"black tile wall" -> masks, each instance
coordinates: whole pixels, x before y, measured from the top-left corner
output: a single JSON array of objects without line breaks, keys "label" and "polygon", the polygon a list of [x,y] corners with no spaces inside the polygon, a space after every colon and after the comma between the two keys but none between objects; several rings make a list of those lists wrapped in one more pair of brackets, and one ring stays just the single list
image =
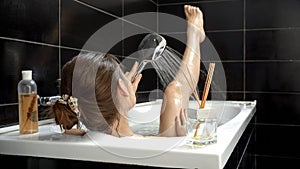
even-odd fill
[{"label": "black tile wall", "polygon": [[167,34],[160,34],[166,39],[167,45],[167,46],[178,52],[180,54],[179,57],[182,57],[185,50],[186,44],[185,46],[186,40],[186,33],[175,33],[169,34],[165,33]]},{"label": "black tile wall", "polygon": [[[300,108],[297,103],[299,99],[299,70],[300,65],[298,41],[300,27],[299,22],[300,13],[299,8],[300,2],[297,0],[282,1],[278,0],[231,0],[227,1],[217,0],[209,0],[205,1],[193,0],[171,0],[163,1],[157,0],[159,12],[164,12],[184,18],[184,14],[182,9],[185,4],[191,4],[200,7],[204,14],[204,21],[207,38],[201,46],[202,61],[206,64],[213,62],[218,63],[224,70],[226,77],[226,92],[221,90],[211,89],[209,99],[217,98],[222,99],[253,100],[257,100],[257,110],[254,123],[257,127],[255,137],[251,142],[255,148],[250,152],[243,148],[232,154],[233,161],[229,161],[228,168],[280,168],[285,166],[285,162],[290,162],[294,165],[298,155],[292,148],[299,147],[295,141],[290,141],[288,149],[280,148],[275,148],[280,142],[284,142],[282,138],[276,140],[277,131],[288,133],[292,133],[299,129],[299,114]],[[161,17],[159,20],[159,29],[160,33],[169,34],[185,34],[186,25],[182,22],[174,26],[170,22],[166,22],[166,17]],[[237,164],[239,156],[237,153],[245,150],[246,153],[241,161]],[[178,45],[174,42],[172,47],[184,51],[184,45]],[[219,81],[215,78],[215,83],[220,85]],[[201,82],[198,86],[201,92]],[[275,160],[274,164],[270,164],[272,160]],[[247,162],[249,157],[251,163]]]},{"label": "black tile wall", "polygon": [[[210,100],[243,100],[244,96],[243,98],[243,92],[225,91],[227,92],[222,91],[222,92],[211,90],[210,91],[207,99]],[[199,96],[202,96],[202,92],[201,95]]]},{"label": "black tile wall", "polygon": [[295,158],[291,157],[289,158],[283,157],[265,156],[260,156],[258,155],[254,158],[256,158],[255,162],[256,164],[256,168],[263,168],[261,169],[268,168],[278,169],[285,168],[294,169],[298,169],[299,167],[299,158]]},{"label": "black tile wall", "polygon": [[42,1],[34,0],[29,0],[25,1],[19,0],[11,1],[13,0],[2,0],[0,3],[0,19],[1,23],[0,30],[0,36],[21,39],[26,40],[46,43],[53,44],[58,44],[58,30],[59,32],[58,23],[58,0],[46,0]]},{"label": "black tile wall", "polygon": [[[202,56],[202,60],[205,61],[214,61],[218,60],[225,61],[243,61],[243,39],[244,39],[243,35],[243,31],[221,32],[223,31],[219,32],[208,32],[206,33],[207,39],[206,38],[207,42],[209,39],[211,46],[213,46],[217,52],[218,55],[216,56],[211,53],[203,54],[207,56]],[[203,46],[207,44],[203,44],[202,47],[203,52],[206,52],[210,50],[209,46]]]},{"label": "black tile wall", "polygon": [[[141,33],[139,32],[144,32],[144,30],[136,27],[132,25],[128,24],[127,23],[124,27],[126,31],[131,28],[137,29],[135,30],[137,31],[125,32],[127,33],[126,36],[130,36],[128,38],[124,39],[123,43],[124,47],[124,56],[128,56],[132,58],[138,59],[139,55],[138,51],[138,47],[140,43],[146,35],[147,33],[138,34]],[[136,35],[131,36],[129,35],[134,34]],[[136,32],[137,34],[135,34]]]},{"label": "black tile wall", "polygon": [[[116,15],[114,16],[122,17],[123,15],[123,0],[119,0],[107,1],[104,3],[102,1],[86,0],[81,0],[81,2],[93,7],[97,8],[99,10],[103,10],[103,12],[105,12],[111,15]],[[134,4],[136,4],[135,2]]]},{"label": "black tile wall", "polygon": [[247,32],[246,43],[246,48],[247,52],[246,59],[249,60],[300,60],[300,50],[298,46],[300,42],[299,38],[300,34],[300,29],[296,28],[294,29],[283,29],[269,30],[251,31]]},{"label": "black tile wall", "polygon": [[298,104],[300,100],[300,96],[299,94],[287,93],[255,93],[249,92],[246,97],[250,100],[256,100],[258,101],[257,108],[257,123],[264,124],[290,125],[296,125],[296,126],[300,124],[300,112],[299,114],[300,105]]},{"label": "black tile wall", "polygon": [[[214,1],[214,3],[207,1],[198,1],[189,4],[199,7],[202,11],[204,15],[204,24],[205,30],[209,31],[214,30],[226,30],[239,29],[243,29],[243,8],[244,4],[242,0],[235,1]],[[190,3],[179,3],[181,4],[174,3],[176,4],[162,5],[159,8],[159,12],[167,13],[173,15],[183,18],[185,18],[183,8],[184,5]],[[159,18],[159,32],[181,32],[185,31],[185,26],[178,25],[178,27],[169,27],[170,21],[166,23],[167,19],[163,18]],[[177,23],[180,24],[182,23]]]},{"label": "black tile wall", "polygon": [[[214,63],[216,64],[214,72],[213,79],[212,83],[215,90],[228,91],[243,91],[243,63],[241,62],[225,62],[223,63],[218,62]],[[225,72],[226,81],[223,80],[222,75],[224,75]],[[223,88],[225,87],[224,81],[226,84],[227,88]]]},{"label": "black tile wall", "polygon": [[[294,166],[296,159],[299,158],[299,153],[294,149],[299,149],[297,142],[300,140],[294,139],[287,141],[282,137],[277,137],[278,133],[284,133],[288,135],[299,130],[300,107],[298,106],[299,94],[299,72],[299,51],[298,47],[299,25],[298,21],[300,16],[299,7],[300,3],[296,0],[283,1],[275,0],[246,0],[245,23],[245,67],[245,81],[246,99],[250,100],[257,99],[256,128],[255,155],[257,169],[264,168],[280,168],[288,166]],[[283,143],[286,146],[282,147],[277,146]],[[287,146],[284,142],[288,142]]]},{"label": "black tile wall", "polygon": [[[294,147],[300,142],[299,138],[294,138],[294,137],[290,139],[283,136],[279,137],[280,133],[284,133],[284,135],[293,135],[299,131],[300,127],[298,125],[297,127],[293,126],[287,126],[267,125],[261,125],[257,126],[257,133],[256,142],[257,144],[255,148],[256,148],[256,153],[259,155],[269,156],[286,157],[294,159],[297,158],[299,159],[300,155],[298,149]],[[268,133],[270,134],[265,134]]]},{"label": "black tile wall", "polygon": [[157,0],[155,1],[159,4],[157,5],[169,5],[173,3],[173,4],[176,3],[186,3],[190,1],[191,0]]},{"label": "black tile wall", "polygon": [[65,49],[61,49],[61,67],[60,67],[61,69],[64,65],[65,64],[69,61],[74,57],[80,54],[80,51],[79,50]]},{"label": "black tile wall", "polygon": [[246,79],[247,83],[246,87],[247,91],[281,92],[300,92],[300,81],[298,72],[300,72],[300,62],[296,61],[282,61],[278,62],[276,61],[274,62],[250,62],[246,64]]},{"label": "black tile wall", "polygon": [[5,105],[1,105],[0,108],[0,119],[1,119],[0,123],[0,127],[5,126],[8,124],[17,124],[18,120],[16,117],[18,117],[18,105],[16,102],[15,104]]},{"label": "black tile wall", "polygon": [[[63,46],[74,47],[72,48],[82,49],[84,45],[91,36],[103,26],[112,21],[118,19],[106,13],[100,12],[94,9],[72,0],[65,0],[61,2],[61,43]],[[109,35],[109,34],[96,36],[96,42],[88,45],[88,46],[83,48],[86,50],[93,50],[102,49],[101,43],[106,44],[109,39]],[[112,32],[112,35],[118,34],[121,41],[122,37],[122,26],[121,22],[118,24],[120,28],[114,27],[115,32]],[[100,41],[98,45],[98,40]],[[108,52],[107,51],[102,52]]]},{"label": "black tile wall", "polygon": [[285,1],[279,0],[246,0],[246,19],[247,21],[246,28],[255,28],[253,29],[262,28],[278,28],[299,27],[300,25],[300,12],[299,14],[300,2],[297,0],[289,0]]},{"label": "black tile wall", "polygon": [[37,45],[28,43],[24,43],[15,41],[3,40],[0,39],[1,52],[4,57],[0,57],[1,63],[0,69],[1,73],[0,78],[5,79],[5,83],[0,83],[0,104],[9,103],[17,103],[17,87],[18,83],[22,78],[21,71],[27,69],[32,69],[33,73],[33,78],[37,84],[37,90],[40,95],[57,95],[57,89],[55,85],[55,81],[59,78],[58,73],[59,69],[58,65],[59,59],[58,54],[58,50],[59,49],[43,45]]},{"label": "black tile wall", "polygon": [[[22,1],[18,0],[14,1],[5,0],[0,2],[0,19],[2,24],[0,28],[0,51],[3,55],[0,59],[0,64],[1,78],[5,79],[6,83],[1,83],[0,90],[0,125],[11,124],[18,121],[17,108],[17,85],[21,77],[21,70],[26,69],[33,69],[33,78],[37,83],[39,96],[51,96],[59,94],[59,90],[57,86],[57,81],[60,77],[60,71],[63,65],[72,58],[80,53],[80,49],[102,51],[114,54],[122,61],[124,58],[124,42],[123,38],[127,32],[134,31],[133,26],[142,29],[144,33],[149,33],[152,27],[155,32],[157,27],[156,16],[152,19],[151,24],[139,25],[137,18],[122,19],[123,16],[143,12],[156,12],[157,6],[154,1],[120,0],[108,2],[102,2],[86,0],[79,1],[65,0],[52,0],[38,1],[34,0]],[[155,81],[144,78],[139,88],[139,92],[149,92],[158,85]],[[136,51],[135,43],[137,46],[140,39],[132,37],[132,41],[126,42],[126,53]],[[145,71],[146,76],[154,76],[153,71]],[[106,30],[101,34],[93,35],[99,30]],[[130,33],[139,35],[140,31]],[[131,67],[134,60],[132,59]],[[144,36],[140,35],[140,38]]]},{"label": "black tile wall", "polygon": [[250,125],[248,125],[244,131],[242,136],[241,136],[240,140],[237,144],[232,153],[225,166],[224,165],[224,169],[230,169],[234,168],[245,169],[252,169],[255,167],[255,163],[254,158],[251,154],[253,153],[253,145],[255,137],[255,127],[254,123],[250,123]]}]

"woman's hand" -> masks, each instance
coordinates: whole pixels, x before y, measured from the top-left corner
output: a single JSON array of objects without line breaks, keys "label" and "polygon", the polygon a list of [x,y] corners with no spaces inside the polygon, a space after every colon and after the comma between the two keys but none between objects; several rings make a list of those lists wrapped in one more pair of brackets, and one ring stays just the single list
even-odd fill
[{"label": "woman's hand", "polygon": [[[138,66],[138,62],[135,62],[133,66],[130,71],[131,72],[126,72],[125,75],[129,82],[130,80],[131,82],[131,78],[132,79],[134,75],[137,70]],[[135,93],[138,87],[138,85],[142,77],[142,74],[138,74],[134,81],[132,83],[133,89]]]},{"label": "woman's hand", "polygon": [[181,109],[179,116],[180,117],[176,116],[175,120],[175,124],[177,136],[186,136],[186,132],[187,130],[186,126],[187,114],[187,110],[185,109]]}]

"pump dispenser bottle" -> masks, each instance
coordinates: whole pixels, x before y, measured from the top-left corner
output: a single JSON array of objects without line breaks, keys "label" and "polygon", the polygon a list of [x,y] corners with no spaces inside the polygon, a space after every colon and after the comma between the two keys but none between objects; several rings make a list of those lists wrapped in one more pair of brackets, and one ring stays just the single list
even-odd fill
[{"label": "pump dispenser bottle", "polygon": [[22,79],[18,84],[18,90],[19,116],[19,134],[30,134],[38,132],[38,112],[37,91],[37,86],[34,80],[32,80],[32,71],[30,70],[26,70],[22,71]]}]

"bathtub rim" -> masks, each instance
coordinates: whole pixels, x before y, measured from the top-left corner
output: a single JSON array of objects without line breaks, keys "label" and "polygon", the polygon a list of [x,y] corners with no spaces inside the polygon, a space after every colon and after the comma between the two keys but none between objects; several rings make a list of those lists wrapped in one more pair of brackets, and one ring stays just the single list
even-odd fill
[{"label": "bathtub rim", "polygon": [[[245,105],[251,103],[250,107],[245,106],[242,112],[233,119],[224,125],[220,126],[218,129],[218,144],[208,146],[202,149],[184,150],[175,148],[164,154],[159,158],[140,160],[121,158],[107,154],[98,154],[98,157],[89,156],[86,154],[79,156],[75,153],[66,152],[65,154],[57,154],[57,152],[53,151],[54,145],[60,148],[73,148],[73,146],[79,146],[77,151],[84,151],[98,153],[93,151],[94,147],[89,144],[80,145],[80,144],[73,142],[62,142],[58,143],[52,142],[54,144],[47,147],[45,142],[38,140],[27,140],[5,137],[2,136],[4,130],[0,131],[0,152],[4,155],[10,155],[33,156],[50,158],[78,160],[82,160],[126,164],[145,165],[161,167],[171,167],[180,168],[184,167],[201,168],[216,168],[220,169],[224,167],[230,155],[253,116],[256,110],[256,101],[233,101],[237,104]],[[18,149],[16,150],[9,149],[13,147],[19,148],[23,145],[41,146],[45,151],[35,154],[32,152]],[[185,158],[189,158],[197,156],[202,158],[203,163],[199,166],[201,164],[201,160],[197,161],[187,161],[182,159],[175,164],[172,160],[175,157],[181,157],[182,154],[185,154]],[[44,124],[52,123],[54,119],[40,121]],[[234,131],[230,126],[236,126]],[[225,101],[228,103],[234,103],[230,101]],[[11,125],[10,129],[14,129]],[[5,131],[5,133],[9,133],[9,131]],[[18,126],[14,127],[18,129]]]}]

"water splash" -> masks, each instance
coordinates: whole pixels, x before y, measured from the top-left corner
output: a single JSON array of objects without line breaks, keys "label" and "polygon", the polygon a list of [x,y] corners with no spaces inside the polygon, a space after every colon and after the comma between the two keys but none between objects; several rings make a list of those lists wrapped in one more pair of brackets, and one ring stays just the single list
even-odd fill
[{"label": "water splash", "polygon": [[177,72],[181,64],[181,56],[178,52],[167,46],[166,47],[164,51],[161,55],[163,56],[154,62],[151,63],[154,68],[156,71],[160,79],[161,85],[162,83],[163,88],[166,88],[169,83],[175,79]]}]

